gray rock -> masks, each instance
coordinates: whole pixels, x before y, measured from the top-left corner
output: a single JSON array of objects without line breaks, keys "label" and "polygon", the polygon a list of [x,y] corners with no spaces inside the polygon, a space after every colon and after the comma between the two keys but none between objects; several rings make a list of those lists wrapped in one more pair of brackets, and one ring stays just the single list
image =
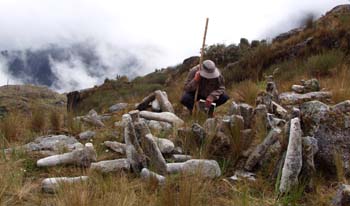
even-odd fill
[{"label": "gray rock", "polygon": [[123,155],[126,154],[126,144],[121,143],[114,141],[105,141],[104,144],[105,146],[115,152]]},{"label": "gray rock", "polygon": [[140,174],[141,178],[145,181],[155,181],[160,185],[164,185],[166,180],[167,179],[163,176],[149,170],[150,169],[144,168],[143,168]]},{"label": "gray rock", "polygon": [[273,113],[277,115],[279,118],[286,119],[288,116],[288,111],[280,105],[273,101],[272,102]]},{"label": "gray rock", "polygon": [[350,204],[350,185],[342,184],[338,190],[336,195],[332,201],[332,205],[335,206],[349,206]]},{"label": "gray rock", "polygon": [[281,179],[279,189],[281,193],[285,193],[290,191],[293,187],[298,185],[298,177],[301,171],[302,165],[302,133],[301,129],[300,120],[299,118],[295,118],[291,120],[289,140],[285,161],[283,166]]},{"label": "gray rock", "polygon": [[64,177],[48,178],[44,179],[41,184],[42,190],[43,192],[50,193],[54,193],[58,190],[60,185],[63,184],[71,184],[83,182],[88,180],[88,176],[82,176],[78,177]]},{"label": "gray rock", "polygon": [[74,165],[84,167],[89,167],[91,163],[96,161],[97,157],[96,153],[92,144],[91,143],[87,143],[84,148],[81,148],[68,153],[50,156],[45,158],[39,159],[37,162],[37,166],[40,167],[48,167],[60,165]]},{"label": "gray rock", "polygon": [[114,105],[113,104],[110,108],[109,106],[109,112],[113,113],[114,112],[118,112],[123,110],[127,108],[128,106],[128,104],[126,103],[118,103]]},{"label": "gray rock", "polygon": [[228,114],[229,115],[241,115],[239,106],[238,105],[236,102],[232,101]]},{"label": "gray rock", "polygon": [[183,171],[184,173],[193,175],[198,174],[205,178],[215,178],[221,176],[221,170],[218,163],[214,160],[209,160],[191,159],[193,160],[189,160],[184,163],[183,164]]},{"label": "gray rock", "polygon": [[302,149],[303,159],[303,167],[307,170],[308,174],[312,174],[315,170],[315,166],[314,159],[315,155],[318,151],[319,150],[318,146],[318,142],[316,138],[307,136],[302,138],[302,145],[303,151]]},{"label": "gray rock", "polygon": [[178,163],[167,163],[167,173],[170,174],[178,174],[182,172],[183,172],[183,167],[184,163],[182,162]]},{"label": "gray rock", "polygon": [[92,131],[88,130],[90,131],[87,131],[83,132],[78,135],[79,137],[79,139],[84,140],[89,140],[95,136],[96,134],[96,132]]},{"label": "gray rock", "polygon": [[90,168],[93,170],[99,171],[103,173],[107,173],[125,171],[130,171],[130,164],[128,160],[129,159],[115,159],[117,160],[112,160],[102,161],[94,163],[92,163]]}]

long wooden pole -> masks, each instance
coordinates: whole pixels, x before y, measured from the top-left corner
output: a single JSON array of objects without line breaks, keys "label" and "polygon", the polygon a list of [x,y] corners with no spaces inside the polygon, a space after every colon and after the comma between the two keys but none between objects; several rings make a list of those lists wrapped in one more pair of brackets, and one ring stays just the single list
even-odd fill
[{"label": "long wooden pole", "polygon": [[[206,18],[205,30],[204,33],[202,45],[201,52],[199,68],[200,71],[202,68],[204,56],[204,52],[206,39],[207,32],[209,20],[209,18]],[[194,115],[198,112],[198,108],[197,108],[198,106],[197,101],[199,89],[199,83],[198,83],[195,94],[194,103],[194,105],[192,113]]]}]

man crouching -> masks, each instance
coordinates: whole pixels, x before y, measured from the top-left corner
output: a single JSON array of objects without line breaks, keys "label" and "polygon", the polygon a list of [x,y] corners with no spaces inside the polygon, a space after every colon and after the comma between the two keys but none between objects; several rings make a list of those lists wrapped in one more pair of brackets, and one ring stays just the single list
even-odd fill
[{"label": "man crouching", "polygon": [[225,103],[229,98],[225,92],[224,79],[220,72],[213,61],[209,60],[205,60],[203,63],[202,69],[199,69],[200,66],[198,65],[192,68],[189,73],[184,87],[184,93],[181,99],[181,103],[188,108],[189,111],[192,112],[194,105],[195,94],[198,84],[199,86],[197,101],[201,99],[206,100],[205,105],[208,109],[212,103],[216,103],[216,107],[217,107]]}]

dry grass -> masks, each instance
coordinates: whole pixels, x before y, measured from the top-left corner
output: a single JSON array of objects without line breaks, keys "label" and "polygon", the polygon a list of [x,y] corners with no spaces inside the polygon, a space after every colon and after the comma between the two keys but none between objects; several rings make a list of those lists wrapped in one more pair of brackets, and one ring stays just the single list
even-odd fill
[{"label": "dry grass", "polygon": [[265,89],[264,84],[259,84],[251,80],[247,80],[242,82],[241,82],[232,86],[230,95],[232,96],[234,100],[240,102],[244,102],[251,105],[255,105],[255,101],[257,96],[260,91]]},{"label": "dry grass", "polygon": [[50,117],[50,122],[51,128],[53,131],[54,132],[59,132],[61,128],[62,124],[62,118],[61,113],[57,110],[53,110],[52,112],[51,110]]},{"label": "dry grass", "polygon": [[332,92],[332,100],[336,103],[346,100],[350,99],[350,80],[349,82],[350,76],[350,70],[349,66],[345,65],[343,65],[338,67],[335,71],[332,76],[323,78],[321,80],[321,86],[324,87]]},{"label": "dry grass", "polygon": [[45,132],[46,128],[46,117],[45,112],[44,110],[39,108],[35,108],[32,113],[31,120],[31,129],[32,131],[37,133],[41,133]]}]

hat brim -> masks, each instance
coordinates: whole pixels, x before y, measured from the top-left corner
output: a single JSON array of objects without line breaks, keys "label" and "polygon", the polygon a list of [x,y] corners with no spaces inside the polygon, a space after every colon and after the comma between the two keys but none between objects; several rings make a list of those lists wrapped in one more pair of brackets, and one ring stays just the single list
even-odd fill
[{"label": "hat brim", "polygon": [[212,79],[217,78],[221,75],[218,69],[217,68],[213,71],[215,72],[209,73],[204,70],[205,69],[200,70],[200,76],[201,76],[207,79]]}]

